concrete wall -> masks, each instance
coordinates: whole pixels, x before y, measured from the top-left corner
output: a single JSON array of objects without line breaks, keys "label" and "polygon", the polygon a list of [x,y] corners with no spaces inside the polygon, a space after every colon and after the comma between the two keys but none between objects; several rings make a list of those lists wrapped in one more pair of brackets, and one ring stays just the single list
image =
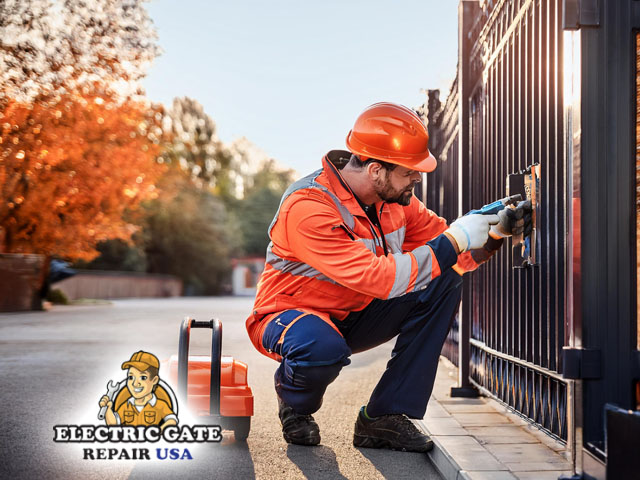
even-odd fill
[{"label": "concrete wall", "polygon": [[133,272],[116,272],[81,270],[77,270],[78,273],[74,276],[53,284],[51,288],[60,290],[71,300],[83,298],[101,299],[159,297],[173,297],[182,295],[182,282],[179,278],[168,275],[156,275]]}]

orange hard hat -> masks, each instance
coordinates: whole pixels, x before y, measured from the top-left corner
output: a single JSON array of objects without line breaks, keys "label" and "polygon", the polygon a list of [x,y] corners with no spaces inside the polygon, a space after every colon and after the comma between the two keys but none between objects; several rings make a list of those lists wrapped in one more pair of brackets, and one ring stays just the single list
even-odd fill
[{"label": "orange hard hat", "polygon": [[429,137],[427,128],[419,116],[412,110],[402,105],[384,102],[371,105],[360,114],[348,135],[346,141],[347,148],[354,154],[358,155],[362,161],[372,158],[403,166],[410,169],[425,172],[431,172],[438,166],[435,158],[428,149]]}]

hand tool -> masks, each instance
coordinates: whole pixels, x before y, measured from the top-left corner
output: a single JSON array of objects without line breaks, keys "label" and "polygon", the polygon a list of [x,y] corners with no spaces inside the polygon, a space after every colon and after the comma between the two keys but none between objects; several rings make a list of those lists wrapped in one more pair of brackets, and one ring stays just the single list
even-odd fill
[{"label": "hand tool", "polygon": [[[119,384],[110,380],[107,385],[107,391],[106,395],[110,401],[113,401],[115,396],[119,389]],[[100,408],[98,416],[98,420],[104,420],[105,416],[108,406],[106,405]]]},{"label": "hand tool", "polygon": [[503,198],[486,205],[479,209],[472,210],[464,215],[477,214],[488,215],[492,214],[496,214],[502,210],[506,207],[511,205],[515,205],[522,200],[521,194],[518,194]]}]

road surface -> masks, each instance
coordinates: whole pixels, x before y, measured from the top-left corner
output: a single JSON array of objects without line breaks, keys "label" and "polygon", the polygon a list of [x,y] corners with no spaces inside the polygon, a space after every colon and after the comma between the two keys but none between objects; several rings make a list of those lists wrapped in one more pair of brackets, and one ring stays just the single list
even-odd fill
[{"label": "road surface", "polygon": [[[252,299],[239,297],[147,299],[118,300],[105,305],[57,306],[46,312],[0,314],[0,458],[0,478],[133,478],[222,478],[309,479],[374,478],[441,479],[425,454],[354,448],[352,442],[353,427],[359,407],[366,402],[390,355],[391,343],[352,357],[352,363],[327,390],[323,407],[315,416],[321,428],[322,444],[317,447],[290,446],[283,440],[277,415],[277,403],[273,387],[273,372],[278,364],[254,351],[244,328],[244,320],[252,305]],[[219,444],[187,446],[193,460],[83,460],[83,448],[101,446],[97,444],[53,443],[53,426],[63,424],[97,424],[98,402],[109,379],[124,379],[120,365],[138,350],[151,351],[162,360],[177,352],[178,330],[181,319],[187,315],[203,321],[215,316],[224,322],[223,352],[249,364],[249,383],[255,395],[255,414],[247,443],[236,442],[231,433]],[[192,353],[206,353],[211,346],[208,332],[196,329],[192,334]],[[151,443],[150,450],[155,458],[155,448]]]}]

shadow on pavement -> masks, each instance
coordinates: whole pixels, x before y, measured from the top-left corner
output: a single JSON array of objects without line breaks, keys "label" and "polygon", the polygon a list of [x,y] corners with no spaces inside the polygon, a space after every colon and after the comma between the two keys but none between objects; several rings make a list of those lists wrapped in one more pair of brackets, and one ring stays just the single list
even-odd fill
[{"label": "shadow on pavement", "polygon": [[330,448],[322,445],[313,447],[294,445],[288,445],[287,452],[288,458],[296,465],[300,468],[306,478],[310,480],[322,480],[329,479],[346,480],[346,477],[341,474],[334,451]]},{"label": "shadow on pavement", "polygon": [[[144,479],[153,478],[153,480],[183,478],[195,479],[200,478],[216,478],[255,479],[255,473],[253,460],[246,442],[225,438],[222,443],[216,444],[202,444],[192,449],[193,460],[171,460],[155,461],[151,464],[138,463],[131,473],[128,479]],[[191,450],[193,444],[175,444],[171,447],[187,447]],[[155,457],[155,448],[152,452],[152,457]]]}]

